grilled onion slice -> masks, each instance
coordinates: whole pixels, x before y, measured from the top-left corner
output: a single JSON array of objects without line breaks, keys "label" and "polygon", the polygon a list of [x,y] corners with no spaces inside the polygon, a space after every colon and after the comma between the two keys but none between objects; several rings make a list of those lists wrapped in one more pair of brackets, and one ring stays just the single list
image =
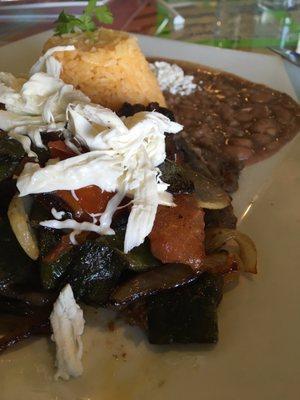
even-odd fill
[{"label": "grilled onion slice", "polygon": [[12,229],[19,243],[25,252],[30,258],[34,260],[38,259],[39,255],[39,250],[37,240],[35,235],[30,225],[27,212],[30,208],[30,198],[22,198],[15,195],[11,201],[8,210],[8,216],[10,223]]},{"label": "grilled onion slice", "polygon": [[236,253],[239,257],[241,261],[241,269],[246,272],[249,272],[255,274],[257,273],[257,251],[255,246],[252,240],[246,235],[238,231],[233,229],[217,228],[210,228],[205,231],[206,237],[205,241],[207,253],[213,253],[217,251],[221,251],[228,244],[233,241],[238,245],[237,248]]}]

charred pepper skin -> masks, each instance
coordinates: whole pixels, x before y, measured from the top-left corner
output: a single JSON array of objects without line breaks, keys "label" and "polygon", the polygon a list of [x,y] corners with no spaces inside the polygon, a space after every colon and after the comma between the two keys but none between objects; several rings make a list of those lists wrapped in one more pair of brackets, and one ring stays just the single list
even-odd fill
[{"label": "charred pepper skin", "polygon": [[159,345],[177,343],[216,343],[218,339],[217,307],[222,297],[223,281],[222,277],[207,273],[203,273],[196,282],[184,287],[158,294],[149,298],[147,302],[147,315],[148,327],[147,331],[148,337],[150,343]]}]

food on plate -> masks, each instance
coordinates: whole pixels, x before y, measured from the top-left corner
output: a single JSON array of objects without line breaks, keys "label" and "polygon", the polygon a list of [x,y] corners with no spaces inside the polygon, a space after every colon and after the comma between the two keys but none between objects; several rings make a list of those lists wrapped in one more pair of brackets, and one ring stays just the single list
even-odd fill
[{"label": "food on plate", "polygon": [[162,206],[158,208],[152,230],[150,234],[151,251],[154,256],[164,263],[180,263],[190,265],[196,272],[200,271],[205,256],[204,241],[204,226],[203,209],[198,205],[196,196],[189,194],[179,194],[174,196],[174,202],[177,207],[172,207]]},{"label": "food on plate", "polygon": [[44,47],[45,51],[58,46],[74,45],[74,52],[60,52],[54,53],[55,58],[62,64],[61,79],[65,82],[71,84],[76,88],[84,92],[94,102],[116,111],[122,106],[124,102],[147,104],[151,102],[157,102],[162,106],[166,105],[164,97],[144,55],[140,49],[136,38],[128,33],[104,28],[94,31],[92,36],[87,32],[83,32],[54,36],[47,41]]},{"label": "food on plate", "polygon": [[150,68],[154,73],[158,80],[160,86],[163,91],[169,92],[174,95],[178,94],[184,96],[191,94],[197,90],[197,85],[194,81],[194,76],[185,74],[183,69],[177,64],[171,64],[167,62],[163,61],[155,61],[150,64]]},{"label": "food on plate", "polygon": [[[191,158],[201,159],[208,167],[214,176],[217,177],[222,187],[231,192],[236,191],[239,172],[243,166],[255,163],[272,155],[295,136],[300,131],[300,113],[299,104],[287,95],[262,85],[247,81],[234,75],[195,64],[181,61],[152,59],[153,69],[163,90],[168,106],[173,112],[176,118],[184,127],[184,131],[181,136],[183,140],[183,145]],[[165,71],[174,70],[174,61],[179,71],[175,69],[176,80],[167,79]],[[189,85],[189,91],[180,91],[181,81]]]},{"label": "food on plate", "polygon": [[[112,308],[125,320],[142,328],[152,344],[191,343],[216,343],[218,339],[217,308],[229,283],[238,280],[241,273],[257,273],[257,252],[254,244],[248,236],[236,230],[236,221],[230,195],[237,187],[239,173],[246,163],[262,159],[262,149],[254,145],[256,136],[252,129],[264,119],[280,125],[273,143],[282,143],[294,135],[299,124],[299,106],[287,96],[227,74],[181,63],[178,68],[160,61],[151,68],[157,73],[158,82],[131,36],[125,33],[101,29],[88,34],[67,32],[48,41],[44,53],[32,68],[27,79],[15,77],[8,73],[0,73],[0,312],[16,315],[16,327],[0,339],[0,352],[27,337],[37,334],[51,334],[56,344],[57,368],[56,377],[64,379],[80,376],[82,372],[82,336],[84,328],[83,305]],[[125,88],[120,82],[124,72],[116,62],[119,57],[122,63],[131,62]],[[279,106],[289,110],[294,116],[285,122],[275,113]],[[247,148],[251,149],[251,158],[240,157],[240,147]],[[240,142],[231,145],[233,128]],[[84,80],[83,74],[95,78],[94,84]],[[261,134],[272,136],[267,124]],[[166,108],[158,83],[164,91],[167,102]],[[165,72],[176,74],[167,81]],[[272,154],[266,146],[263,156]],[[245,102],[249,102],[249,109],[245,110]],[[112,69],[104,68],[103,62]]]},{"label": "food on plate", "polygon": [[82,374],[83,368],[81,360],[83,351],[81,336],[84,330],[84,324],[83,313],[79,306],[76,304],[71,287],[68,283],[61,291],[53,307],[53,310],[50,316],[51,325],[53,330],[52,340],[56,342],[57,371],[55,375],[55,379],[62,378],[66,380],[71,377],[77,377]]},{"label": "food on plate", "polygon": [[222,297],[223,287],[223,280],[221,276],[205,272],[199,276],[198,280],[185,287],[177,288],[172,292],[166,291],[147,299],[147,313],[148,335],[150,343],[157,344],[182,343],[216,343],[218,339],[217,308]]}]

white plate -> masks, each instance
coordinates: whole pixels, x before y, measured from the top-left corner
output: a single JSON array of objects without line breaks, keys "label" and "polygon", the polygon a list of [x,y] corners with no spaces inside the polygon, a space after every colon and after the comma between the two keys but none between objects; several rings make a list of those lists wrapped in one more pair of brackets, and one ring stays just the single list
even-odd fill
[{"label": "white plate", "polygon": [[[0,400],[135,400],[173,400],[190,399],[213,400],[293,400],[299,397],[300,325],[299,301],[300,297],[300,249],[299,244],[300,222],[300,166],[299,162],[300,138],[296,139],[272,158],[247,169],[242,174],[240,191],[235,195],[234,202],[240,221],[240,229],[247,233],[255,240],[259,253],[259,274],[252,279],[242,278],[238,287],[225,295],[219,310],[220,341],[215,347],[189,345],[156,347],[149,345],[143,335],[136,329],[119,324],[114,332],[108,332],[107,322],[112,317],[103,311],[88,310],[87,327],[84,337],[84,374],[80,379],[67,382],[53,382],[54,347],[48,339],[40,339],[25,343],[0,356]],[[285,92],[295,97],[291,84],[280,59],[251,53],[239,52],[139,36],[141,46],[147,55],[160,56],[197,62],[228,71]],[[0,48],[0,69],[18,73],[26,71],[36,58],[49,33],[44,33]]]}]

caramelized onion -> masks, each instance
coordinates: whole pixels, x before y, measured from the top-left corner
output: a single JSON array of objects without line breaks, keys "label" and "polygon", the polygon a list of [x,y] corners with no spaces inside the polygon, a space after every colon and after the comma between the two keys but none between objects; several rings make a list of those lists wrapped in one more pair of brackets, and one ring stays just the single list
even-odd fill
[{"label": "caramelized onion", "polygon": [[230,205],[231,201],[230,197],[216,182],[205,175],[206,174],[199,171],[195,171],[191,169],[188,165],[185,165],[185,170],[189,178],[193,182],[196,196],[200,207],[208,209],[222,209]]},{"label": "caramelized onion", "polygon": [[227,287],[232,283],[237,281],[239,277],[239,273],[242,268],[242,262],[240,258],[237,254],[230,254],[226,251],[222,251],[216,253],[208,254],[205,258],[203,262],[202,266],[206,271],[223,276],[224,286]]},{"label": "caramelized onion", "polygon": [[241,268],[241,260],[238,255],[234,254],[229,254],[225,251],[221,251],[216,253],[208,254],[203,261],[202,266],[205,271],[207,271],[218,274],[226,274],[235,271],[239,271]]},{"label": "caramelized onion", "polygon": [[159,292],[181,286],[191,282],[197,278],[197,275],[193,272],[192,268],[187,265],[181,264],[166,264],[153,270],[141,273],[118,286],[113,293],[111,297],[111,304],[118,308],[122,308],[139,299]]},{"label": "caramelized onion", "polygon": [[29,199],[18,197],[16,194],[11,201],[8,210],[8,216],[10,223],[12,229],[19,243],[25,252],[30,258],[34,260],[38,259],[39,255],[39,250],[37,240],[35,235],[30,225],[28,217],[27,210],[30,205],[27,200]]},{"label": "caramelized onion", "polygon": [[199,205],[204,208],[211,209],[222,209],[230,205],[231,201],[230,197],[217,182],[216,175],[211,173],[211,172],[202,158],[197,155],[186,139],[187,133],[184,132],[175,139],[179,148],[187,155],[188,162],[184,166],[185,171],[187,172],[187,176],[193,181],[197,198],[198,196]]},{"label": "caramelized onion", "polygon": [[[232,251],[235,256],[238,256],[241,261],[240,264],[243,271],[255,274],[257,273],[257,251],[255,246],[252,240],[246,235],[236,230],[231,229],[219,228],[211,228],[206,230],[206,237],[205,242],[206,246],[206,250],[208,254],[217,252],[222,250],[233,240],[238,246],[236,251],[234,250]],[[229,249],[229,253],[231,252]]]}]

